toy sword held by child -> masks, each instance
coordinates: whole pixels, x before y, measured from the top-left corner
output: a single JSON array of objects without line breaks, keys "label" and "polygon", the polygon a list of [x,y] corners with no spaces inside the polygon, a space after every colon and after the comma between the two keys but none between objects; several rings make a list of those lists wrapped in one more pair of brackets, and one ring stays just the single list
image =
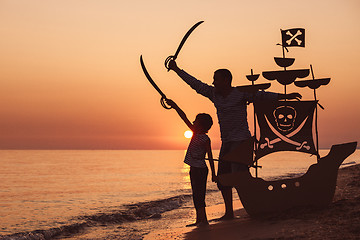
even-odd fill
[{"label": "toy sword held by child", "polygon": [[143,61],[142,54],[140,57],[140,61],[142,69],[146,77],[151,84],[157,91],[161,96],[160,102],[162,106],[166,109],[170,109],[173,107],[166,105],[167,96],[166,98],[166,96],[160,89],[153,80],[149,74],[147,70]]}]

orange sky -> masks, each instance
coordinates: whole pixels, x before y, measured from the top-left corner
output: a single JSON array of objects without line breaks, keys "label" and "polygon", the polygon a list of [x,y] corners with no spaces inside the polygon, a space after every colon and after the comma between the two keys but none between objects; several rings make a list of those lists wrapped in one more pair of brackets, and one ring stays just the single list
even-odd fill
[{"label": "orange sky", "polygon": [[[326,111],[319,111],[320,147],[327,147],[337,143],[360,140],[360,112],[357,107],[360,100],[359,64],[360,60],[360,2],[356,0],[333,0],[273,1],[261,0],[241,1],[233,0],[167,1],[159,0],[147,1],[41,0],[0,0],[0,149],[32,148],[45,149],[185,149],[189,141],[182,135],[187,128],[174,111],[163,109],[159,102],[160,97],[147,81],[140,68],[139,59],[141,53],[151,75],[168,97],[176,101],[192,120],[198,112],[208,112],[214,117],[215,123],[209,134],[216,149],[220,147],[219,132],[215,110],[210,101],[195,93],[172,72],[167,72],[163,65],[164,58],[174,53],[185,32],[195,23],[201,20],[205,21],[188,39],[178,58],[178,65],[200,79],[210,84],[214,70],[221,68],[229,68],[234,75],[233,85],[249,84],[245,77],[252,67],[256,73],[278,69],[273,60],[273,56],[281,56],[281,48],[275,45],[280,42],[280,29],[300,27],[306,29],[306,48],[291,48],[287,56],[296,58],[293,68],[309,68],[309,63],[313,65],[316,77],[332,77],[330,85],[320,88],[317,94]],[[306,98],[312,96],[310,90],[298,89]],[[283,87],[276,87],[274,82],[271,91],[282,91]],[[249,122],[252,127],[252,113],[249,107]],[[266,82],[263,78],[258,82]]]}]

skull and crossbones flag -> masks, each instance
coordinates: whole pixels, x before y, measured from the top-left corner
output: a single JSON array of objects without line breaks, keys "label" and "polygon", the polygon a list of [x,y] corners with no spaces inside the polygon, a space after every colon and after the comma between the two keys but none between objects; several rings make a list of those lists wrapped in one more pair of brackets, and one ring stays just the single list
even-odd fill
[{"label": "skull and crossbones flag", "polygon": [[256,160],[272,152],[285,151],[297,151],[312,154],[316,154],[313,137],[313,126],[314,112],[317,102],[318,101],[276,101],[270,102],[258,101],[254,103],[255,112],[260,131],[260,135],[257,139],[256,156]]},{"label": "skull and crossbones flag", "polygon": [[287,47],[295,47],[293,46],[301,47],[305,47],[305,29],[301,28],[292,28],[294,29],[281,30],[282,40],[282,46]]}]

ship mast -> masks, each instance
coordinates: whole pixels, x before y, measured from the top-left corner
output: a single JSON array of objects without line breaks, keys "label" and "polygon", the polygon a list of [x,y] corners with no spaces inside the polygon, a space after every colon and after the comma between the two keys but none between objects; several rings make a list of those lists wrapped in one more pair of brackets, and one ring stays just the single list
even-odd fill
[{"label": "ship mast", "polygon": [[[282,48],[283,59],[287,59],[286,58],[284,49],[285,51],[285,48],[288,53],[288,50],[284,45],[280,44],[282,47]],[[287,92],[286,85],[284,85],[284,93],[286,96]],[[286,66],[284,66],[284,71],[286,71]],[[284,101],[288,100],[286,98],[285,97]]]},{"label": "ship mast", "polygon": [[[257,134],[256,119],[255,108],[253,108],[253,112],[254,130],[254,142],[255,140],[254,148],[254,152],[256,155],[257,147]],[[253,69],[251,69],[251,75],[246,75],[247,79],[252,82],[252,85],[251,85],[254,89],[255,84],[253,83],[259,78],[259,74],[253,74]],[[255,156],[255,175],[257,178],[258,176],[258,162]],[[253,91],[253,101],[254,101],[256,93],[256,91]]]},{"label": "ship mast", "polygon": [[[315,111],[315,138],[316,144],[317,158],[317,162],[319,162],[319,157],[320,159],[319,152],[319,147],[318,130],[318,104],[316,104]],[[315,81],[315,77],[313,71],[312,65],[310,63],[310,68],[313,81],[314,79]],[[314,100],[317,101],[316,89],[313,89],[314,96]]]}]

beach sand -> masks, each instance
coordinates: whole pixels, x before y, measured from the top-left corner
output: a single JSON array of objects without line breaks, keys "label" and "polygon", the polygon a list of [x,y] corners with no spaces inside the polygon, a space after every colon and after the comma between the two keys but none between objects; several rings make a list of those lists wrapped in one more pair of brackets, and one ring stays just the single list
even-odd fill
[{"label": "beach sand", "polygon": [[[356,165],[340,169],[338,175],[337,187],[333,201],[327,208],[318,209],[312,208],[293,209],[276,215],[263,216],[259,218],[251,218],[244,209],[240,208],[239,200],[234,202],[236,211],[236,219],[230,221],[214,222],[210,222],[209,226],[197,228],[193,228],[185,227],[194,216],[194,212],[191,208],[180,210],[183,212],[173,212],[165,213],[175,217],[170,221],[164,222],[160,219],[154,221],[153,226],[149,226],[146,234],[141,236],[148,240],[173,239],[186,239],[190,240],[201,239],[258,239],[355,239],[360,239],[360,165]],[[223,213],[224,207],[223,204],[207,207],[208,219],[219,218]]]}]

